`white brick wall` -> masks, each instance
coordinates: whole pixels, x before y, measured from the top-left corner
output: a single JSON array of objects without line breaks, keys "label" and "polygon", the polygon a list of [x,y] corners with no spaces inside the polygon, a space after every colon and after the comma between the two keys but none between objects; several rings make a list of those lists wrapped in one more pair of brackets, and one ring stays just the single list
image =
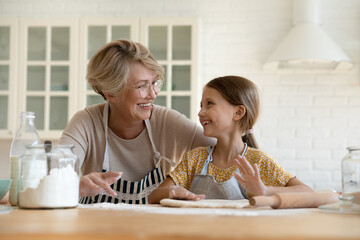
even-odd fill
[{"label": "white brick wall", "polygon": [[227,74],[235,74],[247,77],[258,84],[262,95],[262,112],[255,129],[258,140],[262,148],[277,159],[285,168],[291,171],[313,188],[333,188],[339,191],[341,182],[340,163],[341,159],[346,153],[345,147],[352,145],[360,145],[360,75],[359,71],[360,57],[360,0],[326,0],[326,5],[322,6],[321,21],[323,28],[355,62],[355,67],[352,71],[343,73],[302,71],[270,72],[261,69],[262,64],[277,44],[292,27],[292,5],[290,0],[166,0],[134,0],[130,1],[120,0],[0,0],[0,17],[70,17],[93,16],[135,16],[139,17],[184,16],[197,16],[201,19],[200,34],[201,53],[200,58],[203,84],[215,77]]}]

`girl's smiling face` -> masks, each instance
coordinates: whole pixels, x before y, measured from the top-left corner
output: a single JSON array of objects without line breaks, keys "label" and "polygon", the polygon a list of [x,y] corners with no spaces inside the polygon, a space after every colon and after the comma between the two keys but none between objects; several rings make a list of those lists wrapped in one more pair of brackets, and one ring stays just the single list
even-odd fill
[{"label": "girl's smiling face", "polygon": [[234,117],[238,107],[231,104],[215,89],[209,87],[205,87],[203,91],[201,103],[200,102],[201,108],[198,114],[200,123],[203,127],[205,136],[218,138],[224,135],[227,135],[234,131],[234,127],[237,126]]}]

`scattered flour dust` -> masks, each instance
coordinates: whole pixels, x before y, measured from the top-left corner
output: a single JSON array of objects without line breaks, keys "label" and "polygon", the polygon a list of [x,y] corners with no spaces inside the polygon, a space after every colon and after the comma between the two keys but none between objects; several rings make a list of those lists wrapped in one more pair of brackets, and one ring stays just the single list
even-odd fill
[{"label": "scattered flour dust", "polygon": [[28,187],[24,190],[19,192],[19,203],[20,207],[25,208],[56,208],[75,207],[78,205],[79,193],[79,176],[71,166],[67,164],[67,167],[59,168],[54,168],[50,170],[50,175],[47,175],[42,178],[37,186],[33,187]]},{"label": "scattered flour dust", "polygon": [[104,203],[98,203],[94,204],[79,204],[77,208],[86,208],[106,210],[128,211],[132,211],[157,214],[182,215],[219,215],[242,216],[272,216],[291,215],[309,213],[313,211],[317,211],[317,209],[289,209],[249,208],[237,209],[215,208],[180,208],[164,207],[159,204],[158,205],[154,204],[142,205],[130,204],[120,203],[122,204]]}]

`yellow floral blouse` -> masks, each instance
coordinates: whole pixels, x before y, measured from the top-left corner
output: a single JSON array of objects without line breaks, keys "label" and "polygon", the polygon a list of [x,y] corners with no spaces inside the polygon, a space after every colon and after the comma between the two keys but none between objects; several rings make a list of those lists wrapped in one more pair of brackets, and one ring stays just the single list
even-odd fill
[{"label": "yellow floral blouse", "polygon": [[[294,177],[293,175],[285,170],[268,154],[258,149],[248,147],[244,155],[250,164],[257,164],[260,172],[261,179],[266,186],[285,186],[290,179]],[[181,186],[189,190],[195,174],[200,174],[204,164],[208,156],[208,152],[206,147],[198,147],[188,152],[176,168],[169,175],[177,185]],[[216,181],[220,183],[229,180],[234,174],[236,169],[235,165],[226,169],[222,169],[214,166],[210,161],[207,174],[212,175]]]}]

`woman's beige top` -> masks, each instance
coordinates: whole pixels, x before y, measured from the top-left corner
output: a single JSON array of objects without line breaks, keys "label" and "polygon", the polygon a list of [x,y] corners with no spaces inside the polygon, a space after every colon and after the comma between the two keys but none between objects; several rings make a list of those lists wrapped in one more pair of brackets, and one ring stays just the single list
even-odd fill
[{"label": "woman's beige top", "polygon": [[[161,106],[154,105],[150,121],[153,138],[157,150],[164,156],[178,163],[186,152],[194,148],[201,146],[214,145],[216,140],[212,138],[208,138],[203,135],[203,131],[201,127],[178,112]],[[86,108],[76,113],[73,117],[64,131],[60,140],[60,144],[72,144],[75,146],[73,151],[79,158],[81,169],[83,175],[93,172],[101,172],[103,164],[105,148],[105,138],[104,125],[102,121],[102,113],[98,104]],[[122,178],[131,181],[137,181],[143,178],[146,174],[154,169],[153,151],[146,128],[134,139],[130,140],[126,140],[119,137],[110,129],[108,139],[109,149],[110,171],[123,171]],[[165,176],[172,170],[170,164],[166,161],[162,159],[161,166]]]}]

